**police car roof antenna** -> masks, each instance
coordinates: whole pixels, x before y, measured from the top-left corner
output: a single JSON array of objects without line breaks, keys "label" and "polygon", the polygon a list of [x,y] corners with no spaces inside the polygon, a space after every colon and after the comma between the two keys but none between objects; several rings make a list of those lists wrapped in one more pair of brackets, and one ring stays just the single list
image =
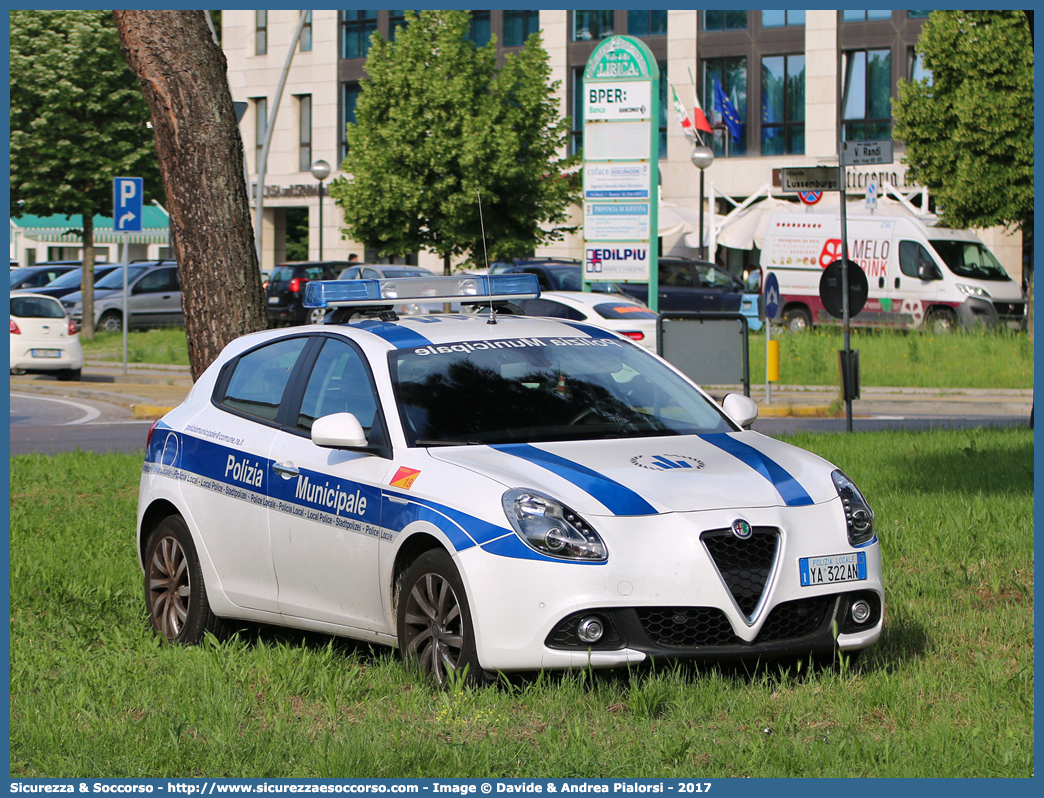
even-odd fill
[{"label": "police car roof antenna", "polygon": [[[481,202],[481,192],[477,190],[478,200],[478,207],[480,219],[480,227],[482,235],[483,247],[487,270],[487,280],[491,282],[490,265],[488,259],[488,254],[486,250],[486,241],[485,236]],[[492,288],[490,285],[490,316],[486,323],[496,325],[496,313],[492,298]]]}]

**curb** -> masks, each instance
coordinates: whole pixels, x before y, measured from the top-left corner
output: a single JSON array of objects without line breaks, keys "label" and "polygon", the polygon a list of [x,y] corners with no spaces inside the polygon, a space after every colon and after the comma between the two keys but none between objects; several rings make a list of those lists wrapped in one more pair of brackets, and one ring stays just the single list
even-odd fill
[{"label": "curb", "polygon": [[155,420],[160,418],[175,408],[173,407],[140,404],[136,404],[131,407],[133,417],[148,420]]}]

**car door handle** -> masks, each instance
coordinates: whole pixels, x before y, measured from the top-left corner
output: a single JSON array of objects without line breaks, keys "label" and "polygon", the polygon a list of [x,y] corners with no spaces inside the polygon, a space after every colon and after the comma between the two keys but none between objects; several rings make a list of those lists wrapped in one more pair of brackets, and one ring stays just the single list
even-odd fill
[{"label": "car door handle", "polygon": [[280,475],[283,479],[288,480],[299,475],[299,469],[291,463],[274,463],[272,466],[273,471]]},{"label": "car door handle", "polygon": [[884,277],[880,277],[879,280],[879,288],[883,290],[884,286],[885,281]]}]

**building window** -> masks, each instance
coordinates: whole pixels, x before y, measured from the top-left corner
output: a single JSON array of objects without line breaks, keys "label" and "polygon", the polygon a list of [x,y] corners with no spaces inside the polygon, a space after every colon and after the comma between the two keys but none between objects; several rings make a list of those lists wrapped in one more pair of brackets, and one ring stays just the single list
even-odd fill
[{"label": "building window", "polygon": [[255,172],[260,173],[261,169],[263,148],[267,130],[267,98],[262,97],[252,99],[255,111]]},{"label": "building window", "polygon": [[841,15],[842,22],[859,22],[889,20],[892,18],[892,10],[842,10]]},{"label": "building window", "polygon": [[748,27],[747,10],[736,10],[730,11],[720,10],[716,11],[708,10],[703,12],[703,31],[712,31],[744,30]]},{"label": "building window", "polygon": [[586,41],[604,39],[614,34],[614,11],[573,11],[572,41]]},{"label": "building window", "polygon": [[503,47],[510,47],[522,46],[528,37],[539,30],[539,10],[504,10],[503,15]]},{"label": "building window", "polygon": [[299,170],[303,172],[310,172],[312,160],[312,95],[298,95],[299,127]]},{"label": "building window", "polygon": [[574,67],[572,71],[572,111],[571,154],[578,154],[582,151],[583,129],[583,78],[585,67]]},{"label": "building window", "polygon": [[491,36],[491,15],[489,10],[484,11],[471,11],[470,27],[466,38],[478,47],[482,47],[489,43]]},{"label": "building window", "polygon": [[257,10],[255,13],[255,55],[267,55],[267,10]]},{"label": "building window", "polygon": [[389,13],[389,33],[388,40],[394,42],[397,28],[405,29],[407,25],[406,16],[406,10],[391,10]]},{"label": "building window", "polygon": [[348,145],[346,133],[347,124],[356,124],[356,115],[355,110],[360,91],[359,83],[355,82],[351,82],[343,84],[342,109],[343,119],[340,128],[342,132],[341,151],[341,160],[348,154]]},{"label": "building window", "polygon": [[312,49],[312,11],[308,11],[304,25],[302,29],[299,41],[299,52],[310,52]]},{"label": "building window", "polygon": [[[713,145],[716,157],[742,156],[747,154],[746,118],[747,110],[747,65],[745,57],[726,57],[702,61],[702,106],[709,117],[714,130]],[[730,119],[726,121],[725,113],[730,114]],[[715,84],[721,88],[720,95]]]},{"label": "building window", "polygon": [[930,13],[930,10],[911,10],[907,12],[909,19],[927,19]]},{"label": "building window", "polygon": [[668,115],[667,111],[668,101],[668,90],[667,61],[656,62],[659,70],[659,109],[658,132],[659,151],[658,156],[662,160],[667,158],[667,125]]},{"label": "building window", "polygon": [[932,72],[925,67],[923,55],[916,52],[915,48],[911,47],[908,51],[908,73],[910,82],[915,82],[926,79],[930,86],[932,83]]},{"label": "building window", "polygon": [[365,58],[368,53],[371,34],[377,30],[377,10],[354,10],[352,11],[343,11],[343,34],[342,57],[346,59]]},{"label": "building window", "polygon": [[761,156],[805,154],[805,100],[804,96],[805,76],[805,57],[800,55],[762,57],[761,68],[762,117],[761,122]]},{"label": "building window", "polygon": [[761,24],[763,28],[795,26],[801,26],[805,25],[805,10],[763,10]]},{"label": "building window", "polygon": [[638,36],[667,36],[667,10],[658,10],[656,11],[627,11],[627,31],[629,35]]},{"label": "building window", "polygon": [[852,51],[844,53],[844,87],[842,103],[842,117],[843,139],[849,141],[891,139],[891,51],[887,49],[876,50]]}]

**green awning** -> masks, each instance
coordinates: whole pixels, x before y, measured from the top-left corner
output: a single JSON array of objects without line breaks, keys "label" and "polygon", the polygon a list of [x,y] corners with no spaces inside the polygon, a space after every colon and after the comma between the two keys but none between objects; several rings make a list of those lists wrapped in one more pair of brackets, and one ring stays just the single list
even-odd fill
[{"label": "green awning", "polygon": [[[10,220],[12,231],[19,230],[24,237],[40,242],[75,244],[82,244],[82,215],[53,215],[43,217],[27,214]],[[129,235],[129,243],[169,245],[169,223],[167,213],[155,206],[146,206],[143,210],[143,228],[141,232],[127,234],[115,231],[112,217],[97,215],[93,217],[95,243],[101,244],[122,243],[125,235]]]}]

